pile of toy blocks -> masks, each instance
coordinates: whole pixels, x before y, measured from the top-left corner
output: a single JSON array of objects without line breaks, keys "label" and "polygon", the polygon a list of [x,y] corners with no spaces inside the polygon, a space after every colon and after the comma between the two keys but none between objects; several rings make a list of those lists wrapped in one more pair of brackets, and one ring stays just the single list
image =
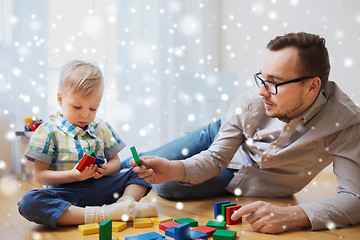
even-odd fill
[{"label": "pile of toy blocks", "polygon": [[[241,207],[228,201],[224,201],[220,202],[215,202],[214,207],[214,220],[209,220],[205,226],[198,226],[198,221],[191,218],[184,218],[174,219],[166,217],[142,218],[137,218],[133,220],[133,228],[142,228],[151,227],[154,225],[159,225],[160,230],[164,231],[165,236],[157,232],[150,232],[133,236],[129,236],[125,237],[125,240],[150,240],[163,239],[167,236],[176,240],[184,240],[207,239],[211,237],[215,240],[232,240],[236,238],[236,231],[226,230],[227,225],[237,224],[242,222],[242,217],[235,221],[231,220],[231,215]],[[112,240],[112,231],[121,231],[127,227],[127,222],[120,222],[112,221],[108,219],[99,225],[97,223],[81,225],[79,226],[79,230],[83,235],[99,233],[99,240]]]}]

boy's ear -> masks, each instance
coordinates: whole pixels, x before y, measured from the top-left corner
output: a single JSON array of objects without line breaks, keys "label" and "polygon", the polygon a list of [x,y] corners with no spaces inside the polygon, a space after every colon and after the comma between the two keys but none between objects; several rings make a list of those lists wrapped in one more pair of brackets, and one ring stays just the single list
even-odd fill
[{"label": "boy's ear", "polygon": [[59,105],[62,106],[62,97],[61,93],[57,93],[57,100]]}]

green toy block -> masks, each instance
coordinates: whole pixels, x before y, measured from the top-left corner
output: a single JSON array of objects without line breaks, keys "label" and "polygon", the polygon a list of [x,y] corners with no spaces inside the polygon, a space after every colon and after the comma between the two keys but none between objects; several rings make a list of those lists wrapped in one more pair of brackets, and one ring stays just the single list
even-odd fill
[{"label": "green toy block", "polygon": [[193,227],[197,227],[198,225],[198,221],[195,220],[191,218],[181,218],[179,219],[175,219],[174,221],[181,224],[186,223],[190,223],[190,226]]},{"label": "green toy block", "polygon": [[95,155],[93,151],[91,149],[87,154],[91,156],[95,157]]},{"label": "green toy block", "polygon": [[209,220],[206,225],[206,226],[215,228],[220,229],[225,229],[226,227],[226,223],[225,221],[221,221]]},{"label": "green toy block", "polygon": [[108,219],[101,223],[100,222],[99,236],[99,240],[111,240],[112,238],[112,220],[110,219]]},{"label": "green toy block", "polygon": [[236,231],[232,231],[228,230],[218,229],[218,231],[217,229],[213,235],[213,240],[234,240],[236,237]]},{"label": "green toy block", "polygon": [[221,214],[223,217],[223,221],[226,221],[226,207],[232,206],[236,206],[236,203],[228,203],[226,204],[222,204],[221,207]]},{"label": "green toy block", "polygon": [[137,152],[135,147],[134,146],[130,148],[131,151],[134,159],[137,166],[141,166],[142,164],[141,160],[140,160]]}]

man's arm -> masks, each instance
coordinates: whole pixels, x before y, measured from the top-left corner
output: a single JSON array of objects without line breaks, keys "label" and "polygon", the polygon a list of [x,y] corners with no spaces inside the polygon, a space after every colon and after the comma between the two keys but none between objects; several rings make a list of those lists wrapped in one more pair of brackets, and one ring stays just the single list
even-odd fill
[{"label": "man's arm", "polygon": [[334,159],[333,164],[333,170],[338,182],[337,195],[314,202],[302,204],[300,206],[307,215],[311,223],[313,230],[324,229],[330,229],[347,226],[360,223],[360,150],[359,146],[360,138],[360,124],[358,124],[341,131],[335,138],[330,141],[328,149],[329,153],[333,155]]},{"label": "man's arm", "polygon": [[242,207],[231,216],[232,220],[236,220],[246,214],[246,221],[250,224],[252,228],[260,232],[265,233],[269,233],[274,234],[284,232],[290,229],[297,228],[311,227],[311,224],[307,216],[301,207],[297,206],[283,207],[276,206],[266,202],[258,201],[253,203],[246,205]]}]

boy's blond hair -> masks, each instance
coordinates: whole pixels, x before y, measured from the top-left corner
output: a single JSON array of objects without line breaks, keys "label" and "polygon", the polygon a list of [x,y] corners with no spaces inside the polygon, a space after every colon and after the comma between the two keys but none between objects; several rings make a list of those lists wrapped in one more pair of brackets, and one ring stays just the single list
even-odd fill
[{"label": "boy's blond hair", "polygon": [[60,93],[66,90],[77,93],[78,92],[83,92],[85,96],[89,95],[95,90],[101,87],[102,88],[104,84],[103,81],[103,77],[100,69],[95,65],[85,61],[75,60],[76,61],[71,61],[67,63],[62,67],[60,75],[59,88]]}]

